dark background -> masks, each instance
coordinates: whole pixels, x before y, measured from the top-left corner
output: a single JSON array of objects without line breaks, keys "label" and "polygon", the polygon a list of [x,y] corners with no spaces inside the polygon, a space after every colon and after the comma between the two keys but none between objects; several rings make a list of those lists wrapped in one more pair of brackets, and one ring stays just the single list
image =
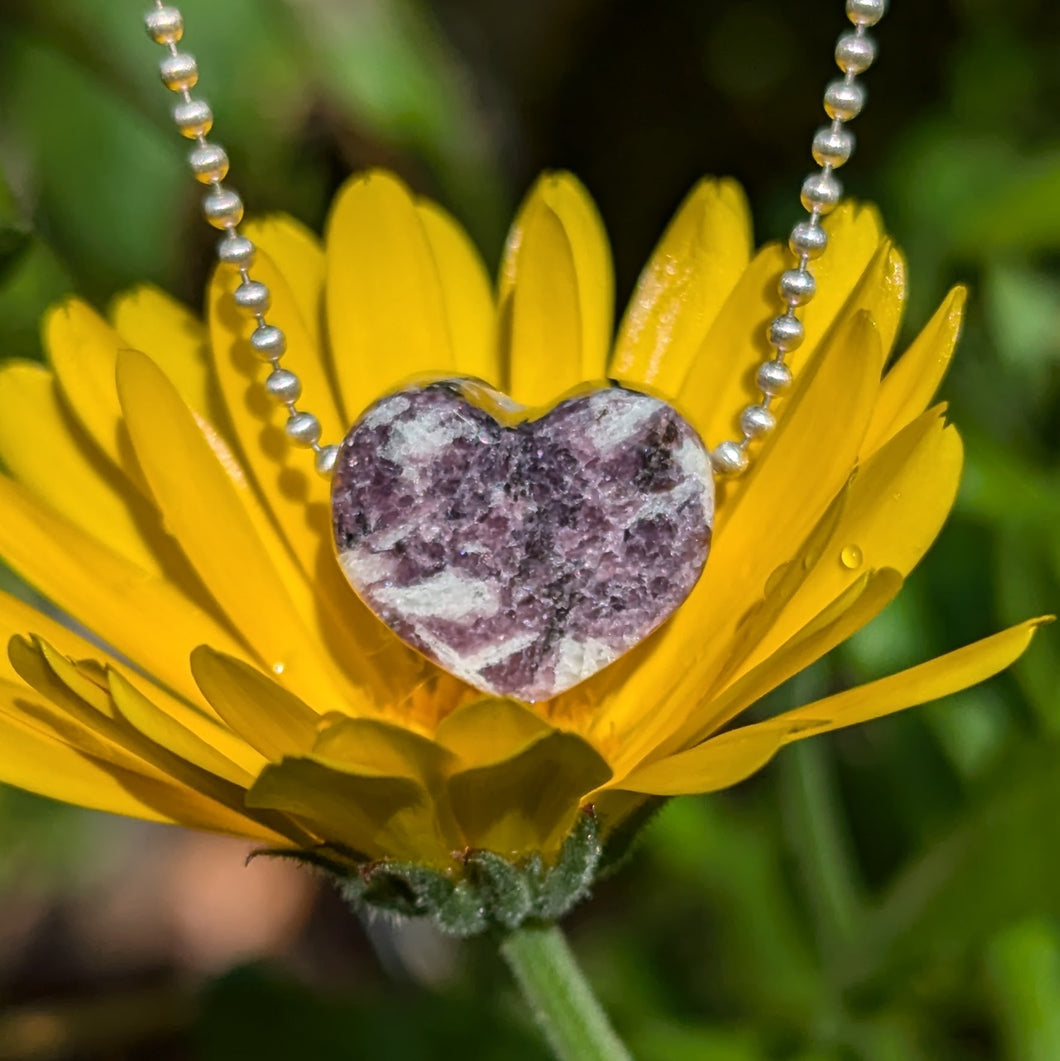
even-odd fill
[{"label": "dark background", "polygon": [[[636,859],[569,922],[573,940],[616,1023],[640,1058],[670,1061],[1060,1059],[1060,645],[1053,627],[1008,675],[942,703],[788,750],[763,775],[725,795],[671,803],[647,834]],[[513,207],[541,168],[572,168],[596,197],[613,240],[620,302],[674,207],[702,173],[735,175],[749,190],[760,240],[781,237],[794,220],[835,36],[844,25],[841,0],[620,0],[188,0],[186,45],[198,58],[237,186],[253,211],[286,210],[319,229],[334,190],[353,169],[387,164],[463,219],[493,266]],[[327,890],[294,869],[256,862],[244,870],[239,844],[94,815],[0,790],[0,1061],[329,1057],[531,1059],[545,1056],[489,944],[454,945],[419,927],[360,926]],[[868,74],[869,106],[855,124],[859,149],[842,175],[852,195],[875,200],[911,264],[906,339],[957,280],[973,287],[968,327],[944,392],[969,449],[964,485],[951,524],[894,606],[770,707],[891,671],[1046,610],[1060,601],[1060,8],[1044,0],[900,0],[879,28],[881,62]],[[40,357],[37,320],[48,303],[73,290],[102,306],[122,287],[149,279],[197,305],[212,250],[155,71],[160,52],[142,33],[140,5],[116,0],[5,0],[0,22],[0,355]]]}]

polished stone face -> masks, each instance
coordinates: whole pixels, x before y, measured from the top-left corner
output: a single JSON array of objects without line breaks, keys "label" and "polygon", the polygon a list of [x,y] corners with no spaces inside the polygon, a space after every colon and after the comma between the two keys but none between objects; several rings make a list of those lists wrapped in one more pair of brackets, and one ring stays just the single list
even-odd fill
[{"label": "polished stone face", "polygon": [[615,387],[568,398],[539,419],[514,422],[506,399],[478,384],[443,381],[389,395],[370,408],[346,436],[336,467],[332,495],[334,536],[342,567],[359,596],[402,638],[447,671],[487,693],[529,702],[547,699],[579,683],[619,657],[657,628],[689,594],[707,560],[713,513],[713,483],[708,455],[694,431],[671,407],[652,397]]}]

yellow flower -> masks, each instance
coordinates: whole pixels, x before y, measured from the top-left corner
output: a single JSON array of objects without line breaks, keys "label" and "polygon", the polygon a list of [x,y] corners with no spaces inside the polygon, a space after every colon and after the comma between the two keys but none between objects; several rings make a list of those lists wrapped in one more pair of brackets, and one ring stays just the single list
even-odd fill
[{"label": "yellow flower", "polygon": [[[744,478],[720,488],[711,558],[694,593],[663,628],[620,661],[568,693],[535,706],[483,698],[403,646],[351,593],[332,554],[327,486],[282,433],[284,414],[262,391],[263,367],[245,342],[251,326],[232,307],[233,274],[221,270],[210,284],[206,324],[159,291],[143,287],[116,300],[109,323],[76,299],[52,311],[44,327],[51,365],[8,362],[0,373],[0,557],[74,623],[61,623],[7,595],[0,600],[0,623],[11,641],[0,684],[0,780],[58,799],[118,813],[249,837],[276,848],[326,852],[335,859],[405,860],[459,874],[459,852],[488,850],[512,860],[555,857],[583,807],[592,804],[604,836],[652,796],[707,792],[740,782],[787,743],[961,690],[1009,665],[1031,640],[1032,621],[910,670],[749,726],[726,728],[740,712],[864,625],[890,601],[938,532],[954,500],[962,459],[960,438],[931,401],[955,345],[965,294],[955,289],[904,355],[883,373],[904,303],[904,264],[871,209],[845,204],[829,219],[830,247],[816,270],[819,294],[804,312],[807,340],[791,359],[797,383],[777,407],[779,423]],[[523,205],[507,245],[495,294],[472,244],[449,216],[384,173],[353,178],[336,199],[323,245],[287,217],[268,218],[245,226],[261,250],[253,274],[273,290],[271,320],[288,334],[286,365],[304,380],[304,405],[322,419],[325,441],[337,441],[369,402],[421,373],[479,375],[528,405],[547,404],[583,380],[615,379],[669,398],[711,445],[732,434],[759,361],[787,251],[771,245],[752,256],[748,210],[738,187],[710,179],[693,189],[645,269],[612,349],[613,282],[607,240],[589,196],[569,175],[545,175]]]}]

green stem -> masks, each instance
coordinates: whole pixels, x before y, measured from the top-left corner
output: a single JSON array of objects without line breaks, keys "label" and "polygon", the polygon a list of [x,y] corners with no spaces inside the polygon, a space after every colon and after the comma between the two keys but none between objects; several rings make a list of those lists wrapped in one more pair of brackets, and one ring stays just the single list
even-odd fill
[{"label": "green stem", "polygon": [[782,787],[797,842],[796,856],[803,875],[809,900],[814,909],[824,955],[832,962],[850,947],[857,935],[861,912],[858,888],[851,855],[841,821],[827,747],[814,741],[804,741],[787,750],[782,775]]},{"label": "green stem", "polygon": [[562,1061],[630,1061],[631,1055],[617,1037],[579,967],[560,929],[553,926],[525,926],[515,930],[502,940],[500,949],[556,1056]]}]

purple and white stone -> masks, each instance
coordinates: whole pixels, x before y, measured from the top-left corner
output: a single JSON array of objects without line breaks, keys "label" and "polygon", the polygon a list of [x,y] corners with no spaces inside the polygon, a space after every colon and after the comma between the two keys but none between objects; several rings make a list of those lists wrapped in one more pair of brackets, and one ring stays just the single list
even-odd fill
[{"label": "purple and white stone", "polygon": [[612,386],[569,398],[538,419],[513,422],[513,405],[502,395],[474,381],[449,380],[397,392],[372,405],[344,439],[333,477],[332,510],[335,541],[342,568],[357,593],[394,632],[441,667],[486,693],[526,701],[547,699],[586,679],[646,638],[677,608],[695,585],[708,555],[715,495],[709,457],[695,432],[670,406],[650,396]]}]

